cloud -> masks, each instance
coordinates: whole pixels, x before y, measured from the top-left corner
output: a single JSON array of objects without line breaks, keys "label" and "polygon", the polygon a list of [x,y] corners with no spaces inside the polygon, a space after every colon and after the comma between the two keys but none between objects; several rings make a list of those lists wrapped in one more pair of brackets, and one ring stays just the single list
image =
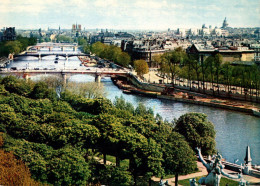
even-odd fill
[{"label": "cloud", "polygon": [[247,26],[247,24],[259,26],[260,19],[259,15],[260,11],[259,0],[252,1],[240,0],[213,0],[209,1],[201,0],[118,0],[44,0],[3,0],[0,4],[0,24],[5,25],[14,24],[27,26],[30,25],[46,25],[50,24],[55,25],[70,25],[77,21],[87,28],[92,27],[104,27],[139,28],[166,28],[174,26],[182,27],[195,26],[200,27],[204,23],[212,25],[221,25],[224,17],[227,17],[230,26],[241,25]]}]

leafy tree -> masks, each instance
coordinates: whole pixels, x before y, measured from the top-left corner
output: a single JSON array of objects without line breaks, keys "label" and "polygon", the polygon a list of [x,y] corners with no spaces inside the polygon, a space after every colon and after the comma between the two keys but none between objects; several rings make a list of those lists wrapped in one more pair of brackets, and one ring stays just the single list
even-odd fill
[{"label": "leafy tree", "polygon": [[46,83],[44,82],[40,82],[36,83],[30,95],[30,97],[34,98],[35,99],[42,99],[47,98],[51,100],[55,100],[56,98],[56,94],[53,89],[49,89]]},{"label": "leafy tree", "polygon": [[162,57],[163,58],[161,62],[162,63],[161,70],[162,70],[171,75],[173,85],[174,87],[175,82],[174,82],[176,75],[179,73],[180,69],[179,65],[180,67],[184,62],[185,57],[186,59],[186,54],[184,50],[183,49],[179,47],[180,48],[176,48],[174,51],[165,53]]},{"label": "leafy tree", "polygon": [[181,134],[185,137],[187,141],[194,151],[196,147],[201,147],[202,151],[205,155],[212,155],[215,151],[215,143],[216,145],[215,138],[216,133],[214,127],[214,126],[211,122],[207,120],[207,116],[205,114],[199,113],[188,113],[183,115],[177,120],[176,125],[174,129],[175,131],[180,133]]},{"label": "leafy tree", "polygon": [[61,42],[72,43],[73,42],[72,38],[64,35],[58,35],[56,38],[56,42]]},{"label": "leafy tree", "polygon": [[78,45],[86,45],[87,43],[86,39],[82,38],[84,37],[79,37],[78,40]]},{"label": "leafy tree", "polygon": [[72,83],[68,83],[66,89],[72,93],[73,94],[81,96],[87,98],[92,98],[92,99],[104,97],[105,93],[104,89],[103,84],[99,84],[94,82],[83,83],[79,83],[71,82]]},{"label": "leafy tree", "polygon": [[9,53],[19,54],[22,50],[22,46],[23,47],[21,42],[17,41],[7,41],[5,45],[6,48],[8,49]]},{"label": "leafy tree", "polygon": [[134,62],[134,66],[136,73],[137,71],[137,76],[138,74],[141,78],[145,73],[146,75],[149,71],[149,68],[147,62],[144,60],[136,60]]},{"label": "leafy tree", "polygon": [[91,52],[97,54],[95,55],[101,56],[105,48],[105,45],[100,42],[97,42],[91,45]]},{"label": "leafy tree", "polygon": [[31,174],[27,166],[20,160],[15,157],[12,152],[6,152],[1,149],[0,150],[0,173],[1,171],[0,178],[0,184],[3,185],[40,185],[40,184],[31,178]]},{"label": "leafy tree", "polygon": [[32,83],[27,83],[25,80],[16,78],[13,76],[8,76],[3,78],[1,84],[3,84],[6,90],[10,92],[10,93],[14,93],[19,94],[23,96],[28,96],[32,90]]},{"label": "leafy tree", "polygon": [[169,136],[166,143],[164,144],[163,149],[163,158],[164,160],[163,165],[167,174],[175,174],[175,185],[177,186],[178,184],[178,175],[184,174],[188,174],[196,169],[196,159],[194,151],[191,148],[188,143],[183,136],[178,133],[174,132],[172,132]]},{"label": "leafy tree", "polygon": [[218,54],[217,53],[214,57],[214,63],[216,70],[216,75],[218,90],[218,95],[219,93],[219,78],[221,66],[223,59],[222,55]]},{"label": "leafy tree", "polygon": [[125,67],[128,67],[129,63],[130,65],[131,59],[128,53],[124,52],[122,52],[118,54],[117,58],[116,62],[117,60],[117,63]]}]

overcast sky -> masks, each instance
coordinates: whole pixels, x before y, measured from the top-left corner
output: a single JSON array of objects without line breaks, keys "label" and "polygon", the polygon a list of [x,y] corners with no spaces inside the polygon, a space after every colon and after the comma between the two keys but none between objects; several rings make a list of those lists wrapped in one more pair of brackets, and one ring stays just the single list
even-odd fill
[{"label": "overcast sky", "polygon": [[212,27],[221,27],[224,19],[226,17],[230,27],[260,27],[260,0],[0,0],[0,27],[5,27],[14,26],[17,28],[30,28],[34,29],[39,28],[45,29],[49,27],[54,28],[62,27],[60,28],[71,28],[73,23],[81,24],[83,28],[89,29],[96,28],[121,29],[151,29],[164,30],[168,28],[174,29],[179,28],[200,28],[204,22],[207,26],[212,25]]}]

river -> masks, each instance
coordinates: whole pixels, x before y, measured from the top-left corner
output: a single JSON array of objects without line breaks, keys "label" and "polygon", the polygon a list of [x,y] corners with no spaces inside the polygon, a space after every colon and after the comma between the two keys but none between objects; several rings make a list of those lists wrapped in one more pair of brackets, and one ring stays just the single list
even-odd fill
[{"label": "river", "polygon": [[[146,106],[152,108],[154,112],[160,114],[164,119],[171,120],[175,118],[178,119],[183,114],[190,112],[198,112],[205,113],[210,121],[213,123],[217,132],[216,135],[217,149],[227,161],[232,162],[238,158],[237,164],[242,164],[245,156],[247,144],[251,149],[252,164],[260,164],[260,119],[254,116],[248,115],[244,113],[210,107],[196,105],[172,101],[146,97],[142,96],[125,94],[113,84],[110,78],[106,77],[101,80],[105,88],[107,98],[113,101],[117,95],[117,97],[123,96],[124,99],[136,106],[141,102]],[[48,56],[39,61],[39,60],[33,57],[21,57],[15,60],[7,66],[7,68],[16,67],[20,69],[27,68],[50,68],[65,69],[86,68],[81,66],[80,67],[80,62],[77,57],[71,57],[67,62],[64,58],[60,57],[58,65],[54,63],[55,56]],[[74,75],[69,78],[69,81],[80,82],[94,82],[94,77],[90,75]],[[53,51],[60,51],[60,48],[54,48]],[[48,52],[47,49],[41,49],[42,52]],[[70,50],[65,51],[66,52],[72,51]]]}]

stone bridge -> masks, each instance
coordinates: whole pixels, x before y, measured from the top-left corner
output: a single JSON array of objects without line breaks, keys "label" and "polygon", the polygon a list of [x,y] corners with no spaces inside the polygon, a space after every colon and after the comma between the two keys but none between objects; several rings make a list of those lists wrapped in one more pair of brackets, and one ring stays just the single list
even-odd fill
[{"label": "stone bridge", "polygon": [[101,77],[108,76],[110,77],[114,75],[129,75],[130,73],[130,71],[124,69],[120,69],[102,68],[103,69],[98,68],[94,68],[90,69],[81,69],[80,70],[74,69],[63,69],[65,70],[57,69],[52,69],[42,70],[38,69],[14,70],[8,69],[4,71],[0,71],[0,75],[14,75],[20,77],[22,77],[27,80],[28,79],[32,76],[37,75],[48,75],[46,74],[62,76],[65,83],[67,79],[67,78],[74,75],[79,74],[89,74],[95,76],[95,80],[96,82],[100,82],[101,81]]},{"label": "stone bridge", "polygon": [[77,56],[86,56],[90,57],[90,55],[89,54],[77,53],[31,53],[25,52],[24,54],[20,54],[14,55],[14,58],[19,57],[26,57],[28,56],[37,57],[39,60],[46,56],[50,56],[53,55],[57,56],[61,56],[67,59],[70,57]]}]

